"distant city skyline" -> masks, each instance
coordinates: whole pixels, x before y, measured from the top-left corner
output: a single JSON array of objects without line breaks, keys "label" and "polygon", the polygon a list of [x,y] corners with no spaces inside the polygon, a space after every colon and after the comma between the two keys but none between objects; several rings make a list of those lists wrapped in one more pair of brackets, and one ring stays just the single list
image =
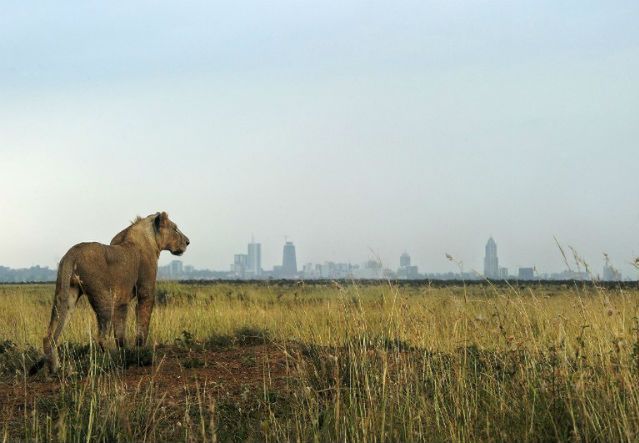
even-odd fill
[{"label": "distant city skyline", "polygon": [[[591,267],[584,270],[585,264],[580,257],[572,266],[568,262],[565,270],[558,272],[538,272],[535,266],[519,267],[513,275],[508,272],[508,268],[497,266],[499,262],[496,243],[492,236],[486,242],[483,275],[475,270],[464,271],[462,263],[447,254],[447,260],[455,262],[459,268],[457,272],[419,272],[419,268],[412,263],[410,255],[405,250],[399,257],[399,267],[394,270],[375,260],[369,260],[361,264],[325,261],[321,263],[306,262],[298,271],[294,242],[286,241],[283,248],[282,265],[275,265],[272,270],[266,270],[259,266],[259,252],[262,246],[252,238],[248,246],[249,254],[234,254],[234,260],[229,271],[206,269],[198,269],[175,258],[167,264],[158,267],[158,280],[198,280],[237,279],[244,280],[293,279],[372,279],[425,280],[517,280],[521,281],[540,280],[573,280],[626,281],[630,279],[615,268],[607,254],[604,254],[605,262],[601,274]],[[56,276],[56,270],[47,267],[33,266],[16,270],[0,265],[0,282],[54,281]],[[248,265],[248,256],[253,255],[251,268]],[[259,271],[255,272],[256,264]]]},{"label": "distant city skyline", "polygon": [[[554,270],[539,270],[535,265],[517,266],[511,274],[508,267],[499,265],[498,247],[494,238],[490,235],[484,249],[484,268],[482,273],[474,269],[463,269],[463,263],[446,253],[446,260],[454,263],[458,267],[457,271],[441,272],[425,269],[420,273],[419,267],[414,264],[410,254],[405,250],[398,258],[398,267],[370,259],[361,263],[325,261],[315,262],[305,262],[298,270],[295,245],[286,239],[283,248],[281,264],[274,265],[272,269],[261,269],[258,276],[246,270],[247,254],[236,254],[229,273],[213,270],[208,274],[211,278],[266,279],[282,279],[360,278],[369,279],[383,278],[406,279],[447,279],[530,280],[585,280],[618,281],[632,279],[632,276],[624,276],[612,263],[608,254],[603,254],[605,261],[603,267],[599,269],[584,262],[581,256],[566,257],[563,268]],[[176,260],[172,260],[168,265],[164,265],[160,274],[165,277],[175,276]],[[252,238],[248,248],[256,248],[261,251],[261,245]]]},{"label": "distant city skyline", "polygon": [[[508,267],[500,266],[498,247],[493,235],[489,237],[484,247],[483,272],[476,268],[463,267],[463,262],[445,253],[441,259],[454,263],[457,268],[461,265],[462,269],[443,271],[424,269],[421,274],[406,250],[399,255],[396,268],[394,263],[385,263],[374,257],[359,262],[351,261],[311,260],[301,261],[298,269],[297,253],[294,243],[285,238],[280,264],[274,264],[271,270],[263,266],[261,257],[262,245],[252,235],[247,247],[247,253],[235,254],[229,270],[189,265],[183,266],[183,262],[166,253],[160,263],[159,278],[174,278],[178,276],[192,275],[196,278],[228,278],[251,279],[286,278],[366,278],[382,278],[385,272],[391,272],[393,278],[405,279],[418,278],[443,278],[452,276],[461,271],[465,271],[467,278],[508,279],[530,280],[537,279],[564,280],[568,279],[585,280],[596,278],[606,281],[616,281],[624,279],[637,279],[639,271],[633,266],[636,272],[624,275],[607,253],[602,253],[603,263],[601,267],[588,262],[576,250],[566,246],[570,253],[566,256],[567,260],[560,269],[538,269],[536,265],[516,266],[511,274]],[[15,281],[25,281],[24,276],[35,276],[36,281],[50,279],[55,273],[56,266],[42,267],[38,264],[16,269],[0,264],[0,280],[11,272]],[[561,245],[556,245],[559,254]]]}]

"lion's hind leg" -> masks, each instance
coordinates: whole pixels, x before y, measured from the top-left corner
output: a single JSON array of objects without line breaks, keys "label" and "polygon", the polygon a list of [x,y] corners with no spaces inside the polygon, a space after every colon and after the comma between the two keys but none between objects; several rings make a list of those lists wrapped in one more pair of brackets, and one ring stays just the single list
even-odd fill
[{"label": "lion's hind leg", "polygon": [[48,364],[51,373],[56,373],[59,367],[59,362],[57,349],[59,336],[68,320],[71,312],[76,304],[80,294],[79,288],[71,286],[66,290],[56,291],[53,308],[52,309],[51,318],[47,334],[43,340],[43,344],[45,359]]},{"label": "lion's hind leg", "polygon": [[104,311],[102,312],[96,312],[97,321],[98,325],[98,344],[100,348],[103,352],[107,350],[107,337],[110,330],[112,326],[112,317],[111,312]]},{"label": "lion's hind leg", "polygon": [[115,307],[113,314],[113,329],[114,335],[118,348],[123,349],[126,345],[126,340],[125,336],[126,330],[126,323],[128,311],[128,303],[126,304],[121,304]]}]

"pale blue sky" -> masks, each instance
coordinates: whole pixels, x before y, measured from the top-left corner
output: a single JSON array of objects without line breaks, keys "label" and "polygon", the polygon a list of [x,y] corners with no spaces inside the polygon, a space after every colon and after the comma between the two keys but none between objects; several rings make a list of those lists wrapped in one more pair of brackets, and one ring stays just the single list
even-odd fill
[{"label": "pale blue sky", "polygon": [[264,267],[279,263],[285,234],[298,245],[298,262],[334,260],[360,262],[376,254],[391,268],[397,267],[400,253],[407,249],[422,272],[454,270],[444,257],[445,251],[464,261],[467,269],[482,269],[483,244],[491,233],[498,243],[500,263],[511,268],[535,264],[542,273],[564,268],[552,235],[573,246],[600,272],[604,250],[626,275],[637,276],[628,263],[639,254],[639,196],[636,183],[639,149],[639,1],[454,1],[403,2],[103,2],[1,2],[0,11],[0,266],[54,265],[73,243],[92,240],[106,242],[135,216],[166,209],[193,242],[183,261],[202,267],[227,269],[234,253],[243,251],[252,233],[263,245]]}]

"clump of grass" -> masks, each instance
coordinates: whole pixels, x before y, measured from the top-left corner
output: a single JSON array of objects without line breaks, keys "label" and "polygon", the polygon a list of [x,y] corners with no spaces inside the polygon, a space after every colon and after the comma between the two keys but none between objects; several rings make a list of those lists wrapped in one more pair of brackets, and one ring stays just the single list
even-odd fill
[{"label": "clump of grass", "polygon": [[0,376],[23,376],[28,370],[39,358],[39,354],[37,350],[30,346],[25,349],[20,349],[12,340],[0,340]]},{"label": "clump of grass", "polygon": [[174,343],[178,348],[188,350],[201,350],[205,349],[220,350],[241,346],[253,346],[263,344],[271,343],[270,333],[266,330],[255,327],[245,326],[236,329],[233,333],[220,335],[216,334],[208,337],[202,340],[196,338],[194,334],[187,330],[183,330],[180,336],[174,339]]},{"label": "clump of grass", "polygon": [[234,337],[234,342],[241,346],[247,346],[263,344],[269,343],[271,341],[270,334],[267,330],[261,328],[248,326],[238,328],[235,332]]}]

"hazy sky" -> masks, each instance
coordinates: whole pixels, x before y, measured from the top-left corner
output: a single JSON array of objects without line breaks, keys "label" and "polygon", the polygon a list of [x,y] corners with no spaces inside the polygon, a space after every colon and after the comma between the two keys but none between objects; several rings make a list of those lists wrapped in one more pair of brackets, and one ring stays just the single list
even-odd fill
[{"label": "hazy sky", "polygon": [[482,270],[483,247],[490,234],[496,238],[501,263],[515,272],[517,266],[536,265],[541,272],[564,269],[552,236],[573,247],[600,273],[605,251],[626,276],[638,276],[629,263],[639,252],[639,3],[635,1],[421,1],[379,1],[79,2],[1,2],[0,16],[0,265],[19,267],[35,264],[53,266],[72,244],[82,241],[107,242],[135,216],[166,210],[192,241],[183,261],[196,266],[227,270],[234,253],[243,252],[252,233],[262,243],[264,268],[280,263],[285,234],[297,245],[298,263],[338,260],[358,263],[376,255],[393,269],[406,249],[422,272],[455,270],[443,255],[448,251],[469,269]]}]

